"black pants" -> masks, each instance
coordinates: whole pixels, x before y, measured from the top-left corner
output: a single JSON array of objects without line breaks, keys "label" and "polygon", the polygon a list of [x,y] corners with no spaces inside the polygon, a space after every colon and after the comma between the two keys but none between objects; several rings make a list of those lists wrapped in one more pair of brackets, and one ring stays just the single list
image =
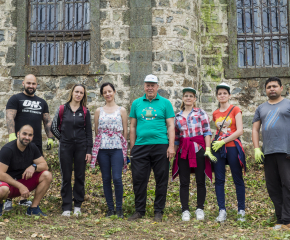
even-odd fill
[{"label": "black pants", "polygon": [[290,173],[289,175],[290,169],[290,159],[286,159],[287,154],[283,153],[275,153],[271,154],[265,156],[265,165],[264,163],[265,172],[266,184],[269,195],[273,203],[274,203],[275,211],[277,218],[277,223],[284,224],[290,224]]},{"label": "black pants", "polygon": [[167,158],[167,154],[168,144],[157,144],[155,145],[135,145],[131,152],[131,162],[132,170],[133,186],[135,197],[135,208],[141,215],[145,215],[146,202],[147,198],[147,186],[150,174],[152,168],[154,173],[156,184],[155,195],[154,208],[155,212],[162,212],[165,207],[166,198],[168,182],[169,172],[169,159]]},{"label": "black pants", "polygon": [[[85,159],[86,155],[86,143],[76,143],[74,144],[60,143],[59,150],[59,157],[62,177],[62,181],[61,194],[63,202],[62,207],[62,211],[72,211],[72,200],[74,201],[74,207],[81,207],[81,205],[84,200],[85,190],[84,186],[85,180],[85,175],[86,163]],[[74,164],[74,170],[75,180],[73,190],[72,189],[71,179],[72,173],[72,168]],[[72,192],[74,197],[73,200],[72,198]]]},{"label": "black pants", "polygon": [[[182,212],[190,209],[188,204],[189,200],[189,191],[190,177],[191,169],[189,166],[189,161],[187,157],[187,159],[183,159],[181,158],[181,154],[179,152],[178,161],[179,170],[180,188],[180,199],[182,207]],[[205,173],[205,160],[204,153],[205,153],[204,149],[200,149],[196,154],[197,167],[193,170],[195,170],[195,176],[197,187],[197,208],[204,209],[204,204],[206,196]]]}]

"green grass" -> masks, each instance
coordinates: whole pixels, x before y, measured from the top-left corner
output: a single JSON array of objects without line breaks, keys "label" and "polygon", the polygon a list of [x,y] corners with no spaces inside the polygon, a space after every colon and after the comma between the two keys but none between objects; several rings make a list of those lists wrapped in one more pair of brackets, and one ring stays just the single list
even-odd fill
[{"label": "green grass", "polygon": [[[134,211],[134,196],[130,169],[123,177],[124,189],[124,196],[123,207],[125,220],[118,219],[114,216],[110,218],[103,217],[107,209],[102,187],[101,174],[98,168],[92,170],[88,168],[86,174],[86,200],[83,204],[82,209],[83,215],[78,218],[74,217],[68,218],[61,217],[61,206],[60,187],[61,179],[57,156],[49,154],[46,158],[53,173],[54,179],[52,185],[40,206],[43,211],[48,214],[48,218],[25,216],[26,208],[16,205],[12,211],[4,213],[0,221],[0,239],[125,239],[241,239],[290,239],[290,231],[272,231],[275,221],[273,205],[266,190],[263,170],[263,166],[259,166],[249,163],[249,171],[245,177],[246,193],[246,222],[240,223],[236,221],[237,211],[237,205],[235,189],[229,168],[227,168],[225,191],[226,189],[226,204],[228,217],[226,222],[222,224],[214,222],[218,214],[218,209],[215,194],[214,185],[207,178],[207,196],[205,206],[206,219],[202,222],[195,221],[194,212],[196,204],[196,186],[193,174],[190,191],[190,201],[192,220],[188,222],[181,222],[181,206],[179,198],[179,181],[169,182],[166,206],[162,223],[153,222],[154,212],[153,208],[155,183],[152,173],[148,184],[146,216],[137,222],[130,222],[126,220]],[[15,199],[13,203],[17,203],[19,199]]]}]

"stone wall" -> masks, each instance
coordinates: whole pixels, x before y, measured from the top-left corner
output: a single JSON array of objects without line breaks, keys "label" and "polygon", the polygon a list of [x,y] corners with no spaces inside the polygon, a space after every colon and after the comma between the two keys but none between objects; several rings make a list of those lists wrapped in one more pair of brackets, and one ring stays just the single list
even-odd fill
[{"label": "stone wall", "polygon": [[[191,86],[197,89],[198,105],[206,110],[211,119],[212,112],[217,108],[217,102],[215,96],[215,88],[217,84],[223,81],[229,84],[233,90],[231,103],[239,105],[243,111],[244,131],[243,138],[245,142],[251,143],[251,122],[256,107],[267,99],[265,94],[263,85],[266,79],[225,79],[224,71],[228,63],[228,33],[227,22],[228,0],[222,0],[122,0],[100,0],[101,63],[107,67],[103,75],[89,76],[74,76],[38,77],[38,84],[37,94],[48,101],[52,118],[57,107],[66,101],[69,90],[74,83],[81,82],[87,85],[89,96],[89,108],[93,114],[97,107],[101,106],[105,103],[99,93],[99,86],[104,82],[112,82],[116,87],[117,92],[116,97],[117,104],[124,106],[129,112],[131,102],[143,93],[143,86],[141,76],[137,80],[139,63],[143,74],[152,67],[152,73],[158,75],[160,82],[159,94],[167,98],[171,101],[175,111],[178,111],[181,104],[182,88],[186,86]],[[12,78],[10,73],[11,67],[15,65],[16,25],[16,0],[0,0],[0,126],[1,146],[9,140],[5,124],[5,108],[7,101],[12,95],[22,91],[22,78]],[[284,96],[288,97],[290,80],[285,78],[283,82],[285,86]],[[152,13],[152,22],[149,18]]]},{"label": "stone wall", "polygon": [[153,48],[153,73],[159,77],[160,83],[159,93],[170,100],[176,111],[180,109],[182,93],[181,91],[183,87],[188,86],[194,87],[195,89],[199,89],[200,70],[200,54],[199,21],[200,17],[199,12],[199,1],[187,0],[158,0],[152,10]]},{"label": "stone wall", "polygon": [[[211,114],[218,106],[215,95],[215,89],[217,84],[224,82],[231,86],[232,93],[231,103],[240,107],[243,113],[243,119],[244,133],[242,137],[243,142],[252,147],[251,137],[252,121],[256,109],[259,105],[267,100],[265,92],[264,84],[267,78],[237,79],[225,79],[224,73],[224,69],[228,67],[228,22],[228,0],[202,0],[201,9],[201,53],[202,57],[201,64],[201,87],[202,95],[200,101],[201,106],[205,109],[210,116],[213,116]],[[283,96],[289,98],[289,87],[290,79],[282,78],[282,80],[284,87]],[[212,129],[215,129],[213,122],[212,124]]]},{"label": "stone wall", "polygon": [[[36,94],[46,100],[49,106],[51,118],[53,117],[56,109],[59,105],[65,103],[70,89],[74,83],[83,83],[87,86],[88,96],[88,106],[93,116],[96,108],[103,105],[104,101],[99,92],[99,86],[104,82],[110,82],[115,85],[117,93],[115,97],[117,104],[124,106],[129,110],[130,75],[129,62],[129,31],[128,10],[129,8],[127,0],[100,1],[101,15],[100,25],[101,27],[101,62],[107,66],[104,75],[88,76],[76,76],[38,77],[38,86]],[[1,146],[8,141],[8,133],[6,127],[6,122],[5,107],[8,100],[11,96],[22,91],[22,82],[23,78],[12,78],[10,74],[10,68],[15,65],[16,25],[16,0],[0,0],[0,87],[0,134],[1,138],[0,145]],[[44,130],[43,132],[44,139],[46,139]]]}]

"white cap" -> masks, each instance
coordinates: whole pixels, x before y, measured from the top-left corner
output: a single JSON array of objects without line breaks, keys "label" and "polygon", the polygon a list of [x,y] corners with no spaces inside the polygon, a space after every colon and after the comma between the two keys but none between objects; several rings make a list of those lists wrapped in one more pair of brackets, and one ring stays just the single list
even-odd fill
[{"label": "white cap", "polygon": [[145,77],[144,82],[158,83],[158,79],[155,75],[149,74],[151,75],[148,75]]},{"label": "white cap", "polygon": [[222,83],[218,85],[217,86],[216,88],[218,89],[223,88],[228,90],[229,92],[230,90],[230,86],[227,84],[223,82],[224,83]]}]

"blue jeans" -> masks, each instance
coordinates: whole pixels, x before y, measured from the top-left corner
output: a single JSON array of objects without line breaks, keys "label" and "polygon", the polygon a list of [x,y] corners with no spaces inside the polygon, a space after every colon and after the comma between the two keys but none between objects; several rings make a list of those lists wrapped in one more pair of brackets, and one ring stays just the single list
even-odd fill
[{"label": "blue jeans", "polygon": [[216,157],[217,157],[218,161],[214,164],[215,178],[215,188],[219,210],[226,210],[225,205],[225,194],[224,190],[225,178],[225,169],[226,161],[227,161],[230,167],[232,175],[236,188],[236,192],[238,204],[238,211],[241,210],[245,210],[245,187],[242,172],[242,167],[240,164],[238,157],[238,152],[236,147],[227,147],[227,158],[222,158],[219,151],[215,152],[213,152]]},{"label": "blue jeans", "polygon": [[102,173],[103,186],[104,192],[109,210],[114,210],[114,203],[112,193],[112,189],[111,180],[112,180],[111,173],[113,176],[113,182],[115,187],[116,205],[116,210],[122,210],[123,189],[122,178],[122,170],[124,162],[123,154],[121,149],[100,149],[98,153],[97,159]]}]

